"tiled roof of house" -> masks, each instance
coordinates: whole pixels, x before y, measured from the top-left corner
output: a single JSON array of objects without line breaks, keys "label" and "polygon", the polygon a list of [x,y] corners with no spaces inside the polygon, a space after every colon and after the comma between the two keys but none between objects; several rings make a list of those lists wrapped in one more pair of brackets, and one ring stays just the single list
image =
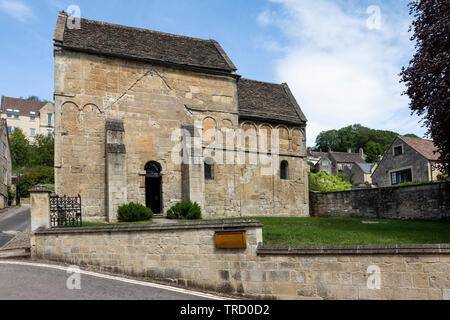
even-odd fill
[{"label": "tiled roof of house", "polygon": [[329,152],[330,156],[330,157],[334,158],[335,161],[339,163],[363,163],[366,161],[361,157],[362,156],[358,153],[338,152]]},{"label": "tiled roof of house", "polygon": [[365,174],[370,174],[372,173],[372,169],[375,165],[375,163],[357,163],[358,166],[362,169]]},{"label": "tiled roof of house", "polygon": [[81,28],[66,28],[67,15],[64,11],[59,14],[54,38],[55,45],[78,51],[149,61],[214,70],[230,73],[234,72],[236,68],[219,44],[213,40],[206,40],[176,35],[144,29],[129,27],[85,19],[81,19]]},{"label": "tiled roof of house", "polygon": [[[17,114],[23,116],[30,116],[31,112],[35,112],[36,117],[40,116],[39,115],[39,111],[43,106],[47,104],[47,102],[32,101],[18,98],[14,98],[2,96],[1,103],[1,113],[8,113]],[[8,111],[8,109],[13,111]]]},{"label": "tiled roof of house", "polygon": [[241,118],[259,120],[298,125],[304,124],[307,120],[292,94],[287,84],[277,84],[241,78],[238,82],[239,114]]},{"label": "tiled roof of house", "polygon": [[432,161],[436,161],[439,159],[440,155],[433,141],[431,140],[427,140],[418,138],[414,138],[399,136],[399,139],[403,140],[406,143],[411,147],[422,155],[427,159]]}]

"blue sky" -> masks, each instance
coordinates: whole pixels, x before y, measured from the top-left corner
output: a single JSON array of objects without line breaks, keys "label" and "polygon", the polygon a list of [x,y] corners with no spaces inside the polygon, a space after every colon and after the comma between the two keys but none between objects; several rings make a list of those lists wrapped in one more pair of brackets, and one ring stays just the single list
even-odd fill
[{"label": "blue sky", "polygon": [[218,40],[244,77],[273,82],[287,82],[309,120],[308,131],[308,145],[314,145],[316,135],[322,131],[359,123],[373,128],[391,130],[404,134],[412,132],[422,137],[425,131],[418,122],[419,118],[410,116],[407,97],[400,95],[404,88],[398,82],[398,74],[403,66],[407,64],[414,51],[407,32],[411,20],[408,14],[407,0],[212,0],[111,0],[107,1],[11,0],[0,0],[0,31],[2,47],[0,51],[0,94],[14,97],[34,95],[51,100],[53,92],[53,55],[52,38],[58,11],[77,4],[80,8],[82,17],[97,20],[208,39],[212,38]]}]

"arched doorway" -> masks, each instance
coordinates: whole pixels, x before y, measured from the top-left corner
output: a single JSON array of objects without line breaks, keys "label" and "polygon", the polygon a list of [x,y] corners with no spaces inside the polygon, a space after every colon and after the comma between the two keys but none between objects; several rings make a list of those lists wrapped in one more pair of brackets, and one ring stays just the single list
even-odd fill
[{"label": "arched doorway", "polygon": [[145,187],[146,193],[146,206],[151,209],[153,213],[158,214],[162,213],[162,187],[161,166],[156,162],[151,161],[147,163],[145,167],[146,175]]}]

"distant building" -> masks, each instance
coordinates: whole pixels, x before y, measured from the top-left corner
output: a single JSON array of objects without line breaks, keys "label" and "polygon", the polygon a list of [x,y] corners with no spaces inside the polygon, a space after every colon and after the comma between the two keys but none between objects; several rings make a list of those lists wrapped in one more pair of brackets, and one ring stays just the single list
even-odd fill
[{"label": "distant building", "polygon": [[356,163],[356,164],[351,167],[353,168],[347,167],[344,169],[344,173],[349,177],[350,181],[353,185],[360,185],[365,184],[367,183],[372,184],[372,174],[375,170],[378,164],[374,163]]},{"label": "distant building", "polygon": [[343,172],[346,167],[347,167],[351,170],[354,165],[358,163],[365,163],[366,157],[362,148],[359,153],[352,153],[350,149],[348,152],[335,152],[331,151],[325,152],[319,152],[311,151],[311,149],[308,149],[308,161],[313,162],[314,166],[314,171],[317,172],[323,171],[331,175],[336,175]]},{"label": "distant building", "polygon": [[407,182],[413,182],[432,181],[437,180],[437,175],[444,172],[437,167],[439,164],[438,159],[440,155],[437,153],[437,149],[433,141],[416,138],[412,138],[399,136],[394,141],[390,148],[386,152],[372,176],[373,183],[380,187],[385,186],[392,186]]},{"label": "distant building", "polygon": [[9,141],[7,129],[6,120],[2,119],[0,121],[0,209],[4,208],[8,206],[8,189],[11,185],[12,161]]},{"label": "distant building", "polygon": [[9,133],[21,129],[26,137],[33,139],[37,134],[48,135],[52,135],[54,130],[54,105],[51,103],[27,100],[2,96],[1,101],[1,119],[7,119],[7,128]]}]

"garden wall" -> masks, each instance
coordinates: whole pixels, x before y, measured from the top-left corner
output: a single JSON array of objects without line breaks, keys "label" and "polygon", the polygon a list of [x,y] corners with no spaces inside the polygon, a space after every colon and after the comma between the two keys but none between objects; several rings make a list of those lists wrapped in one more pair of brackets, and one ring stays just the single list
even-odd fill
[{"label": "garden wall", "polygon": [[352,217],[375,218],[405,219],[420,220],[450,220],[450,182],[441,183],[411,186],[393,187],[369,189],[324,193],[314,192],[310,192],[310,215],[317,217]]},{"label": "garden wall", "polygon": [[[32,237],[32,258],[58,261],[87,267],[100,271],[119,273],[187,287],[258,299],[450,299],[450,245],[375,246],[280,248],[262,247],[262,225],[255,221],[229,221],[225,222],[186,223],[174,224],[61,229],[38,229]],[[232,231],[246,230],[247,240],[247,249],[217,249],[215,245],[215,233],[219,231]],[[374,265],[380,269],[380,290],[369,290],[367,283],[372,274],[367,269]]]}]

